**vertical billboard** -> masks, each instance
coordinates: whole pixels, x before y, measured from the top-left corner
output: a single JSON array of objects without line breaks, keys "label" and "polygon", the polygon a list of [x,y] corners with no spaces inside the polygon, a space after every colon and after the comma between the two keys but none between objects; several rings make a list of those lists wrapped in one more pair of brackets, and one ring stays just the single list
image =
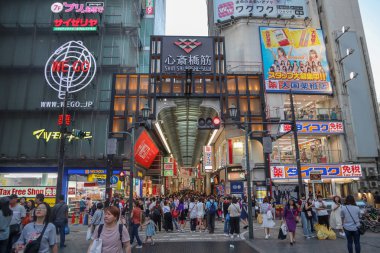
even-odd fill
[{"label": "vertical billboard", "polygon": [[146,0],[146,7],[145,11],[146,15],[153,15],[154,13],[154,0]]},{"label": "vertical billboard", "polygon": [[212,172],[213,168],[213,160],[212,147],[210,146],[204,146],[203,153],[203,161],[204,171],[207,172]]},{"label": "vertical billboard", "polygon": [[266,27],[260,27],[260,37],[263,65],[263,70],[265,82],[266,92],[272,92],[276,93],[287,92],[291,89],[293,93],[322,94],[332,94],[332,89],[323,34],[321,30],[313,28],[298,29]]},{"label": "vertical billboard", "polygon": [[214,41],[212,37],[190,37],[182,36],[184,37],[172,36],[164,36],[162,43],[163,47],[162,50],[161,73],[173,73],[184,72],[188,69],[191,69],[195,73],[213,73],[215,57],[214,58],[213,41]]},{"label": "vertical billboard", "polygon": [[306,0],[237,0],[214,0],[214,22],[217,23],[225,21],[230,20],[232,16],[235,18],[253,16],[251,17],[263,18],[264,16],[267,18],[276,18],[280,15],[281,19],[303,19],[308,16],[308,8]]}]

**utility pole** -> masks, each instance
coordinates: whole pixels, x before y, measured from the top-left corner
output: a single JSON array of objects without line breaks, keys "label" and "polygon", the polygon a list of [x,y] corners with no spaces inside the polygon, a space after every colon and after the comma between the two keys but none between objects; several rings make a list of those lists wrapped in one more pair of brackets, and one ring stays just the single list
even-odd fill
[{"label": "utility pole", "polygon": [[57,175],[56,196],[56,203],[60,202],[59,201],[59,198],[62,194],[63,185],[64,169],[65,148],[65,144],[66,138],[67,127],[65,122],[67,110],[67,103],[68,91],[65,92],[63,111],[63,121],[64,121],[60,128],[60,141],[59,146],[58,167]]},{"label": "utility pole", "polygon": [[250,135],[248,120],[247,115],[245,118],[245,145],[246,159],[247,179],[247,191],[248,197],[247,195],[248,203],[248,211],[249,235],[249,239],[253,239],[254,238],[253,231],[252,209],[252,199],[251,180],[251,172],[249,158],[249,150],[248,143],[249,145],[248,139],[249,133]]},{"label": "utility pole", "polygon": [[294,136],[295,147],[296,157],[296,162],[298,178],[298,185],[299,191],[298,189],[297,195],[298,201],[300,198],[300,197],[304,192],[302,180],[302,175],[300,159],[298,139],[297,126],[296,121],[294,104],[293,97],[292,89],[290,89],[290,101],[291,105],[292,123],[292,128]]}]

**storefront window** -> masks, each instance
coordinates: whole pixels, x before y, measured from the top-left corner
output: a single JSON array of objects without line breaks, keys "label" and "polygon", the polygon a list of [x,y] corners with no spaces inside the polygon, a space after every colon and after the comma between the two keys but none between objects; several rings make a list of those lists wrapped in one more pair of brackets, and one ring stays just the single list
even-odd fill
[{"label": "storefront window", "polygon": [[244,155],[244,144],[240,139],[237,139],[233,140],[233,160],[235,164],[240,164]]}]

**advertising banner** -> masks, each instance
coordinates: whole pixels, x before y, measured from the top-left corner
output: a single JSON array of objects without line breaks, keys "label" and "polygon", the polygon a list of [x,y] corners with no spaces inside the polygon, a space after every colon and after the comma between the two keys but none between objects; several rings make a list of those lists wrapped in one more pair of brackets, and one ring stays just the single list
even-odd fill
[{"label": "advertising banner", "polygon": [[[309,179],[311,174],[316,171],[320,173],[323,178],[357,178],[362,176],[362,172],[361,165],[357,164],[350,164],[346,165],[339,164],[337,165],[313,165],[305,166],[307,165],[301,167],[302,179]],[[271,166],[271,176],[272,180],[281,179],[297,179],[298,175],[297,171],[297,167],[293,165],[289,165],[285,166]]]},{"label": "advertising banner", "polygon": [[242,181],[238,182],[230,182],[231,195],[241,197],[243,197],[244,193],[244,182]]},{"label": "advertising banner", "polygon": [[157,155],[159,151],[158,149],[151,138],[146,131],[142,131],[140,135],[137,140],[134,148],[135,154],[135,161],[139,164],[146,168],[150,167],[154,159]]},{"label": "advertising banner", "polygon": [[211,172],[213,169],[212,164],[213,166],[213,160],[212,147],[210,146],[204,146],[203,155],[203,163],[205,172]]},{"label": "advertising banner", "polygon": [[[325,121],[327,122],[309,121],[298,121],[297,123],[296,121],[298,135],[299,134],[343,134],[344,132],[344,127],[343,122],[333,122]],[[289,124],[282,124],[280,127],[280,133],[284,133],[290,131],[292,126]]]},{"label": "advertising banner", "polygon": [[214,0],[214,22],[216,23],[225,21],[231,19],[231,15],[235,18],[244,17],[249,17],[251,14],[251,17],[262,18],[266,15],[265,18],[277,18],[280,14],[282,19],[303,19],[308,16],[308,9],[306,0],[242,0],[233,1],[235,0]]},{"label": "advertising banner", "polygon": [[187,69],[191,69],[193,72],[200,73],[212,73],[214,69],[214,61],[213,38],[209,37],[189,37],[185,36],[181,37],[175,36],[164,36],[162,43],[162,52],[161,69],[162,73],[175,73],[179,72],[184,73]]},{"label": "advertising banner", "polygon": [[331,82],[326,54],[326,50],[322,31],[314,28],[297,29],[265,27],[260,27],[260,34],[264,76],[265,82],[266,92],[283,93],[288,93],[291,89],[293,93],[322,94],[332,94]]},{"label": "advertising banner", "polygon": [[153,15],[154,13],[154,0],[146,0],[146,15]]},{"label": "advertising banner", "polygon": [[18,195],[18,197],[34,197],[38,194],[44,194],[45,197],[55,197],[56,195],[56,187],[51,186],[45,186],[41,187],[35,186],[26,187],[22,186],[14,187],[15,186],[10,187],[4,186],[0,186],[0,197],[7,196],[14,194]]},{"label": "advertising banner", "polygon": [[236,167],[231,167],[227,168],[227,177],[229,181],[242,181],[246,180],[246,170],[244,169],[240,166]]}]

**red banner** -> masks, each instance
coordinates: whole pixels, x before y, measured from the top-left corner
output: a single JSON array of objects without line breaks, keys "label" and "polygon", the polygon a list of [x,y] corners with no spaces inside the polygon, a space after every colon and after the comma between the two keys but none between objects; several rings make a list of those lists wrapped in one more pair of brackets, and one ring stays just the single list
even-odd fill
[{"label": "red banner", "polygon": [[143,131],[140,135],[135,145],[135,161],[142,166],[146,168],[150,167],[154,159],[157,155],[159,153],[159,149],[156,146],[151,138],[147,133],[146,131]]}]

